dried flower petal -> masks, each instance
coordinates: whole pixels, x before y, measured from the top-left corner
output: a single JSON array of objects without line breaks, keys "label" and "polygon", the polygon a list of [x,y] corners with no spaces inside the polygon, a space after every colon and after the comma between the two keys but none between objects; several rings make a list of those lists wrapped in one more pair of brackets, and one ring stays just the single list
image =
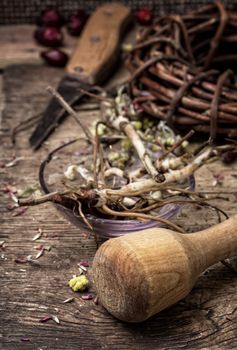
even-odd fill
[{"label": "dried flower petal", "polygon": [[15,263],[24,264],[22,263],[26,263],[29,261],[25,258],[16,258],[14,259]]},{"label": "dried flower petal", "polygon": [[51,315],[52,318],[55,323],[59,324],[60,323],[59,318],[55,315]]},{"label": "dried flower petal", "polygon": [[44,249],[44,245],[42,244],[41,244],[37,246],[34,246],[34,249],[39,250],[40,250]]},{"label": "dried flower petal", "polygon": [[39,239],[40,238],[41,238],[43,232],[39,227],[38,232],[32,239],[32,241],[35,241]]},{"label": "dried flower petal", "polygon": [[86,300],[92,300],[93,299],[93,295],[91,294],[84,294],[86,295],[82,295],[81,298],[81,299]]},{"label": "dried flower petal", "polygon": [[213,174],[214,180],[212,184],[214,186],[218,185],[222,185],[224,180],[224,175],[222,174]]},{"label": "dried flower petal", "polygon": [[5,187],[0,190],[1,192],[6,193],[12,192],[12,193],[16,194],[17,192],[17,190],[15,186],[10,185],[6,185]]},{"label": "dried flower petal", "polygon": [[14,217],[22,215],[27,211],[28,207],[19,207],[15,209],[12,215]]},{"label": "dried flower petal", "polygon": [[46,245],[48,246],[44,246],[44,250],[50,251],[52,247],[50,246],[52,245]]},{"label": "dried flower petal", "polygon": [[11,211],[18,207],[19,206],[15,203],[16,204],[10,203],[8,204],[6,205],[8,206],[6,206],[9,211]]},{"label": "dried flower petal", "polygon": [[234,194],[233,192],[234,200],[233,202],[236,203],[237,201],[237,192],[235,192]]},{"label": "dried flower petal", "polygon": [[86,261],[81,261],[79,264],[80,266],[89,267],[89,263]]},{"label": "dried flower petal", "polygon": [[0,241],[0,247],[3,247],[5,243],[4,239],[3,241]]},{"label": "dried flower petal", "polygon": [[95,305],[98,305],[99,304],[99,300],[98,296],[96,296],[93,301]]},{"label": "dried flower petal", "polygon": [[71,298],[69,298],[65,299],[62,303],[69,303],[75,300],[74,299],[72,296]]},{"label": "dried flower petal", "polygon": [[44,248],[39,251],[39,252],[35,257],[35,259],[37,259],[41,257],[44,253]]},{"label": "dried flower petal", "polygon": [[52,319],[52,316],[51,315],[47,315],[45,316],[39,320],[39,322],[44,323]]},{"label": "dried flower petal", "polygon": [[21,339],[21,341],[25,342],[29,342],[30,340],[28,337],[24,336],[22,336]]},{"label": "dried flower petal", "polygon": [[87,272],[87,268],[82,265],[79,263],[78,265],[79,269],[84,270],[82,271]]},{"label": "dried flower petal", "polygon": [[5,165],[6,168],[12,167],[16,165],[18,162],[24,159],[24,157],[17,157],[15,158],[11,161],[6,164]]},{"label": "dried flower petal", "polygon": [[16,195],[12,192],[9,192],[9,197],[10,195],[11,200],[18,204],[18,199]]},{"label": "dried flower petal", "polygon": [[78,275],[79,275],[83,274],[83,270],[78,266]]}]

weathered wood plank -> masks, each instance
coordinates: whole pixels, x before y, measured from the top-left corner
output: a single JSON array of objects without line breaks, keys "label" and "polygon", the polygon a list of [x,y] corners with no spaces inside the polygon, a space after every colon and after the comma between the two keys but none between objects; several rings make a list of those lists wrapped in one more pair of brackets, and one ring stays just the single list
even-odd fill
[{"label": "weathered wood plank", "polygon": [[[1,279],[0,300],[0,348],[5,350],[26,349],[71,349],[179,349],[232,349],[237,347],[236,333],[237,329],[237,276],[221,264],[216,265],[202,275],[190,295],[181,302],[147,321],[139,325],[125,324],[114,319],[100,306],[94,305],[93,301],[82,301],[79,294],[75,294],[67,287],[67,282],[77,271],[77,263],[81,260],[92,261],[96,248],[94,240],[86,237],[75,227],[66,222],[59,214],[52,205],[44,205],[30,208],[23,216],[15,217],[5,208],[10,198],[1,192],[0,215],[1,225],[0,240],[6,240],[6,249],[1,251],[0,260]],[[81,133],[77,126],[69,117],[56,131],[42,149],[35,153],[30,150],[28,142],[29,131],[22,132],[17,138],[17,148],[12,147],[9,136],[11,127],[27,116],[41,111],[49,97],[44,88],[50,83],[53,87],[61,77],[61,71],[48,68],[21,66],[7,69],[4,75],[5,108],[3,117],[0,164],[9,161],[14,153],[25,158],[13,168],[1,169],[1,188],[6,184],[14,184],[18,189],[36,182],[39,163],[49,151],[61,143]],[[209,165],[199,171],[197,175],[198,190],[212,190],[213,173],[223,172],[225,182],[214,190],[236,191],[236,180],[232,175],[237,175],[237,164],[226,167],[219,163]],[[205,209],[198,210],[194,207],[184,209],[175,222],[181,225],[189,232],[204,228],[217,221],[214,213]],[[13,259],[37,253],[33,246],[39,244],[31,240],[40,227],[43,231],[43,237],[38,241],[53,248],[38,259],[39,265],[25,264],[16,264]],[[236,204],[231,196],[229,202],[217,203],[230,215],[236,212]],[[38,321],[46,314],[56,314],[60,320],[59,326],[51,320],[44,324]],[[84,120],[92,121],[96,117],[94,113],[83,115]],[[68,305],[61,302],[71,296],[76,300]],[[21,336],[26,336],[31,340],[22,344]]]}]

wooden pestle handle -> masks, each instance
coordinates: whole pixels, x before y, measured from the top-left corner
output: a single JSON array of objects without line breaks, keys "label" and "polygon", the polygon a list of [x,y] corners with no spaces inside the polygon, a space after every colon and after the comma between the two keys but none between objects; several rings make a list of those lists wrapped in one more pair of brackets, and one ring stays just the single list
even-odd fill
[{"label": "wooden pestle handle", "polygon": [[91,84],[101,84],[108,78],[115,61],[118,57],[119,43],[123,32],[126,26],[129,22],[131,18],[131,10],[122,4],[116,3],[109,3],[98,7],[89,19],[80,38],[77,46],[66,68],[67,72],[78,76],[81,80],[89,82]]},{"label": "wooden pestle handle", "polygon": [[209,266],[231,256],[237,255],[237,215],[223,222],[203,231],[190,234],[182,234],[163,228],[153,228],[106,241],[98,250],[93,260],[93,278],[100,302],[111,314],[121,320],[129,322],[140,322],[144,320],[184,298],[190,291],[199,275]]}]

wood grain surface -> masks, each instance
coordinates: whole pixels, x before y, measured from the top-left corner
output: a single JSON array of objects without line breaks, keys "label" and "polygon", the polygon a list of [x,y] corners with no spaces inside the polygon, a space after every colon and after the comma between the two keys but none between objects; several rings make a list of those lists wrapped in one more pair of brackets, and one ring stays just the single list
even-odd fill
[{"label": "wood grain surface", "polygon": [[[29,64],[42,65],[42,61],[39,54],[42,50],[47,50],[47,48],[37,44],[34,39],[33,34],[36,26],[30,25],[14,25],[10,26],[0,26],[0,70],[11,64]],[[64,43],[62,49],[70,55],[77,42],[77,38],[72,36],[68,35],[67,31],[63,29]]]},{"label": "wood grain surface", "polygon": [[[83,301],[78,293],[73,293],[67,285],[70,278],[78,272],[77,264],[82,260],[92,261],[96,248],[93,238],[86,238],[84,233],[64,220],[51,204],[30,208],[21,216],[13,216],[13,212],[8,210],[6,206],[11,202],[7,194],[0,191],[0,241],[5,240],[6,246],[0,253],[0,349],[9,350],[27,349],[32,350],[125,349],[139,350],[146,349],[237,349],[237,275],[220,263],[211,268],[202,275],[190,294],[183,301],[140,324],[127,324],[114,319],[99,305],[95,305],[91,300]],[[0,164],[3,165],[12,160],[13,155],[24,158],[15,166],[7,168],[0,167],[1,189],[10,184],[19,189],[37,182],[39,164],[46,154],[61,143],[79,135],[81,131],[71,118],[67,119],[50,138],[48,143],[34,154],[28,145],[29,130],[18,135],[16,146],[12,146],[10,139],[10,129],[20,121],[42,110],[49,98],[45,89],[48,84],[55,86],[64,72],[52,68],[29,66],[25,66],[13,66],[6,69],[3,76],[4,108],[0,141]],[[220,163],[206,165],[197,174],[196,178],[198,190],[236,191],[237,164],[226,166]],[[216,214],[211,210],[185,207],[174,222],[184,227],[187,232],[194,232],[205,228],[217,222]],[[25,257],[30,254],[34,256],[38,252],[34,247],[40,243],[53,247],[37,260],[37,264],[17,264],[15,258]],[[229,201],[218,201],[217,204],[230,215],[236,213],[236,197],[230,194]],[[57,315],[60,321],[60,325],[51,320],[45,323],[38,321],[47,314]],[[93,112],[81,114],[82,119],[90,123],[99,116]],[[223,174],[223,184],[213,187],[213,174]],[[39,228],[43,230],[43,236],[37,243],[32,240]],[[65,304],[61,302],[70,297],[76,298],[72,303]],[[92,284],[90,291],[94,293]],[[28,341],[24,341],[23,337],[27,337]]]}]

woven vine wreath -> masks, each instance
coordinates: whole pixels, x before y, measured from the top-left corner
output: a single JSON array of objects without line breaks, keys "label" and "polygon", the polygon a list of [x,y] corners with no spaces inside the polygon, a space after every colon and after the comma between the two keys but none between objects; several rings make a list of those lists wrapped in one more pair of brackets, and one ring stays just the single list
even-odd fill
[{"label": "woven vine wreath", "polygon": [[138,31],[136,41],[126,59],[126,63],[131,75],[130,86],[134,101],[147,113],[152,116],[165,121],[171,126],[180,130],[194,129],[199,132],[209,133],[213,140],[219,135],[230,138],[237,138],[237,86],[235,82],[234,67],[237,72],[237,12],[227,10],[220,1],[216,2],[197,11],[183,16],[175,15],[170,15],[157,18],[151,26]]}]

